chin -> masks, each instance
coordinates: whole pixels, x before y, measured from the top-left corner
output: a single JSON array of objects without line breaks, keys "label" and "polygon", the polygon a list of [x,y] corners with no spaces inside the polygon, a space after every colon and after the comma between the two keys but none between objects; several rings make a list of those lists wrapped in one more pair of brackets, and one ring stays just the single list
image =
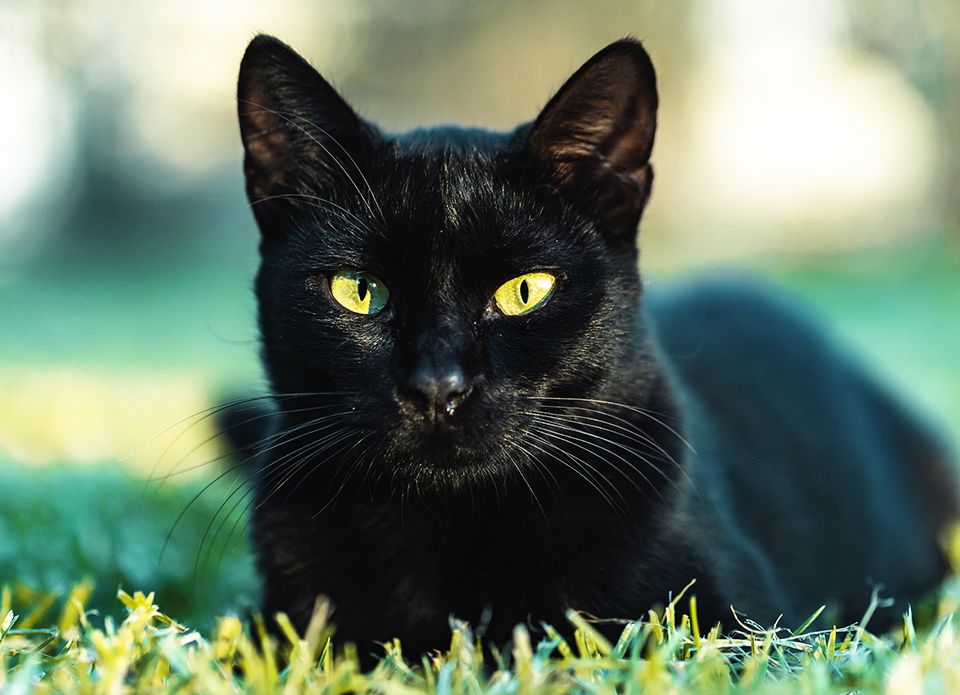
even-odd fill
[{"label": "chin", "polygon": [[482,488],[502,481],[510,472],[509,464],[503,465],[499,462],[502,457],[458,443],[442,446],[434,441],[412,450],[394,467],[394,480],[403,488],[413,487],[421,493],[432,491],[453,491]]}]

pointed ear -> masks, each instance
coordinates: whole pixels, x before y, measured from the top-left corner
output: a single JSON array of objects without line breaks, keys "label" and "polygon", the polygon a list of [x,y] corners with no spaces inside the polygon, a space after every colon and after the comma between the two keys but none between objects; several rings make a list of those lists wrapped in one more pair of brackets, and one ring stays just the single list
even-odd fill
[{"label": "pointed ear", "polygon": [[587,206],[602,224],[615,233],[632,237],[649,194],[653,175],[649,161],[654,139],[658,101],[654,68],[648,55],[639,42],[627,39],[609,45],[586,62],[561,88],[545,107],[528,132],[527,146],[538,162],[545,167],[552,182],[568,195]]},{"label": "pointed ear", "polygon": [[266,236],[283,227],[295,210],[311,203],[303,195],[330,197],[329,191],[344,182],[357,178],[359,162],[375,136],[375,130],[359,118],[332,86],[311,66],[289,46],[271,36],[259,35],[250,42],[241,63],[238,84],[238,111],[241,135],[245,151],[244,168],[248,197],[261,230]]}]

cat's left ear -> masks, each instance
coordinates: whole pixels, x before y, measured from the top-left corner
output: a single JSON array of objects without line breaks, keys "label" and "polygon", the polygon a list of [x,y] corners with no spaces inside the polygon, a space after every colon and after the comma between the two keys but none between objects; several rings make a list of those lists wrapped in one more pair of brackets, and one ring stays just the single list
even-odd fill
[{"label": "cat's left ear", "polygon": [[251,41],[241,62],[238,84],[238,116],[245,153],[244,166],[248,196],[258,223],[265,237],[281,233],[294,211],[308,201],[304,196],[332,198],[338,186],[349,185],[362,176],[359,168],[376,135],[374,128],[361,119],[329,83],[305,60],[291,48],[274,37],[260,34]]},{"label": "cat's left ear", "polygon": [[651,60],[639,41],[624,39],[608,46],[592,57],[568,80],[548,103],[527,133],[527,148],[546,170],[554,185],[589,209],[607,229],[619,235],[633,235],[650,192],[653,174],[649,161],[654,141],[658,100],[655,73]]}]

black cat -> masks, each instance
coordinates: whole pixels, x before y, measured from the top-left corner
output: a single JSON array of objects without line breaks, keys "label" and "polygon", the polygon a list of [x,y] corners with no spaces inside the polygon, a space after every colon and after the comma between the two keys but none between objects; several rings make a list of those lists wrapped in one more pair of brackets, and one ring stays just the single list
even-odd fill
[{"label": "black cat", "polygon": [[364,645],[399,636],[409,655],[447,643],[450,615],[484,625],[486,639],[503,643],[516,623],[566,625],[565,608],[577,609],[601,618],[635,618],[695,578],[701,623],[733,626],[730,605],[762,624],[795,624],[823,603],[832,603],[841,622],[859,619],[875,584],[904,601],[934,587],[945,571],[937,533],[957,512],[953,468],[939,440],[773,293],[742,284],[710,282],[644,297],[634,236],[653,181],[650,163],[658,100],[653,66],[639,42],[620,40],[595,55],[562,86],[534,122],[505,133],[440,127],[393,136],[362,120],[312,67],[279,40],[259,35],[248,47],[239,72],[239,112],[248,196],[262,235],[262,262],[256,282],[263,360],[277,403],[271,431],[257,434],[252,538],[263,582],[265,612],[286,611],[302,628],[320,594],[332,599],[339,638]]}]

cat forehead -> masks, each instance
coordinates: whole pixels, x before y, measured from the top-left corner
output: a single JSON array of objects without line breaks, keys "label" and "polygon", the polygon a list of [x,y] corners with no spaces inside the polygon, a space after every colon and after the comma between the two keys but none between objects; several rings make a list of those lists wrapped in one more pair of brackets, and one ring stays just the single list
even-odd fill
[{"label": "cat forehead", "polygon": [[482,262],[516,265],[558,265],[574,246],[582,246],[583,228],[557,205],[548,205],[532,190],[533,185],[517,172],[509,134],[451,127],[414,131],[384,142],[357,183],[340,189],[337,204],[350,210],[348,221],[333,215],[320,228],[320,237],[312,235],[309,246],[336,262],[374,268],[403,268],[425,274]]},{"label": "cat forehead", "polygon": [[509,166],[488,153],[432,147],[397,153],[387,159],[381,159],[378,174],[369,177],[370,189],[360,184],[350,197],[337,199],[351,213],[347,216],[331,214],[319,225],[308,224],[308,232],[299,248],[325,266],[345,265],[366,268],[392,283],[401,275],[405,282],[433,287],[452,287],[461,279],[507,275],[534,267],[564,267],[578,242],[574,231],[554,214],[547,214],[525,186],[510,179]]},{"label": "cat forehead", "polygon": [[433,153],[439,155],[456,153],[466,155],[473,153],[482,153],[489,154],[507,147],[515,137],[515,132],[504,132],[453,125],[438,126],[412,129],[403,133],[392,135],[390,139],[399,152],[408,154],[417,153]]},{"label": "cat forehead", "polygon": [[398,152],[391,172],[381,183],[381,189],[387,197],[393,215],[398,221],[407,223],[427,232],[431,229],[466,232],[478,227],[490,232],[490,223],[496,221],[499,228],[503,226],[503,217],[514,219],[525,199],[525,192],[510,182],[507,168],[496,158],[497,150],[463,149],[430,146]]}]

